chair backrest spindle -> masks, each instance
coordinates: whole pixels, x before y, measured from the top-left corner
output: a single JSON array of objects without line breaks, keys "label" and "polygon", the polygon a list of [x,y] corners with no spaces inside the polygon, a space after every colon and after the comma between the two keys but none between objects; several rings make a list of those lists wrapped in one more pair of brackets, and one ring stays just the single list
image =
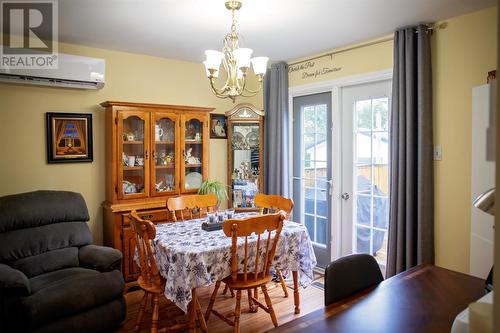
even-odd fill
[{"label": "chair backrest spindle", "polygon": [[248,236],[245,236],[244,260],[244,280],[246,283],[247,279],[247,268],[248,246]]},{"label": "chair backrest spindle", "polygon": [[260,254],[259,256],[260,248],[260,240],[261,234],[258,234],[257,244],[256,246],[256,250],[255,257],[256,255],[255,262],[254,275],[254,279],[257,280],[257,277],[259,264]]},{"label": "chair backrest spindle", "polygon": [[[232,245],[232,249],[237,249],[237,225],[233,224],[235,225],[231,225]],[[232,276],[233,280],[236,280],[238,271],[238,264],[237,260],[231,260],[231,264]]]}]

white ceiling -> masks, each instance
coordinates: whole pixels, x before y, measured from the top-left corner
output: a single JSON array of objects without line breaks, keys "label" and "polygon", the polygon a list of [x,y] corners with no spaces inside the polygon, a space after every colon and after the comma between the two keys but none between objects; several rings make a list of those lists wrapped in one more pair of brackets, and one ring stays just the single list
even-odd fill
[{"label": "white ceiling", "polygon": [[[271,57],[271,61],[295,59],[319,53],[334,48],[390,34],[398,27],[423,22],[433,22],[495,5],[496,0],[243,0],[243,7],[237,14],[237,27],[243,38],[244,46],[252,48],[255,56],[264,55]],[[198,62],[203,60],[205,49],[221,49],[223,36],[230,30],[230,12],[225,9],[223,0],[59,0],[59,41],[96,47]]]}]

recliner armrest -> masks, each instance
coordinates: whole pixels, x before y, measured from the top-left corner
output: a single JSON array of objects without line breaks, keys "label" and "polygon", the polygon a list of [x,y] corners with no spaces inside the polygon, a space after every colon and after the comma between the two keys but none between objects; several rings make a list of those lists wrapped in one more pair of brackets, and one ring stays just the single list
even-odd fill
[{"label": "recliner armrest", "polygon": [[28,279],[24,273],[5,264],[0,264],[0,289],[6,289],[4,290],[10,293],[12,292],[17,293],[23,295],[27,295],[31,294],[30,284]]},{"label": "recliner armrest", "polygon": [[79,258],[80,266],[96,270],[102,272],[106,272],[114,270],[121,270],[122,258],[122,254],[119,250],[109,247],[94,245],[87,245],[79,248]]}]

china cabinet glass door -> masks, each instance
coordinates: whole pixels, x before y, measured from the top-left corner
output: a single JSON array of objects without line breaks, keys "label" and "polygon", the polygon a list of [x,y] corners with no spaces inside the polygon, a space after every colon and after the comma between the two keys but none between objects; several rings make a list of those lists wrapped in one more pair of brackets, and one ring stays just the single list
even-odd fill
[{"label": "china cabinet glass door", "polygon": [[118,146],[121,154],[122,160],[119,164],[119,181],[117,185],[117,190],[119,198],[124,198],[143,197],[148,195],[149,188],[148,149],[148,114],[141,112],[132,112],[128,113],[124,112],[119,114],[118,125],[118,139],[120,142]]},{"label": "china cabinet glass door", "polygon": [[154,113],[154,127],[151,128],[152,141],[154,145],[153,149],[152,170],[152,179],[154,182],[151,187],[151,191],[152,195],[163,195],[172,192],[178,191],[178,173],[176,160],[178,156],[176,141],[178,127],[178,117],[176,114],[162,113]]},{"label": "china cabinet glass door", "polygon": [[190,116],[186,115],[184,118],[183,152],[183,157],[182,185],[182,190],[186,192],[193,192],[197,191],[203,181],[207,177],[206,172],[206,158],[204,148],[204,140],[207,140],[205,129],[206,125],[202,117],[198,118],[194,116]]}]

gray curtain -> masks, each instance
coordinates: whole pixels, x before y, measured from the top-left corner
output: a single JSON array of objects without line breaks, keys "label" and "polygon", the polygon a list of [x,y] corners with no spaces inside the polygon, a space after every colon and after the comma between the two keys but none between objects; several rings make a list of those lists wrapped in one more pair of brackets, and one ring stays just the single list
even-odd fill
[{"label": "gray curtain", "polygon": [[387,271],[388,278],[416,265],[434,262],[434,196],[433,163],[431,62],[430,33],[424,24],[417,27],[409,27],[395,31],[394,44],[394,61],[390,141],[391,145],[390,188],[390,208]]},{"label": "gray curtain", "polygon": [[272,65],[267,71],[264,81],[264,91],[263,89],[265,115],[264,122],[264,191],[268,194],[276,194],[285,196],[289,196],[289,178],[288,169],[289,165],[288,156],[288,119],[289,114],[288,105],[288,65],[284,62],[280,62]]}]

